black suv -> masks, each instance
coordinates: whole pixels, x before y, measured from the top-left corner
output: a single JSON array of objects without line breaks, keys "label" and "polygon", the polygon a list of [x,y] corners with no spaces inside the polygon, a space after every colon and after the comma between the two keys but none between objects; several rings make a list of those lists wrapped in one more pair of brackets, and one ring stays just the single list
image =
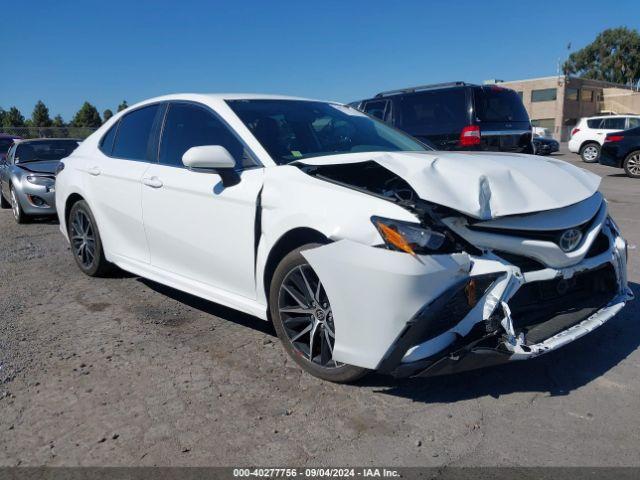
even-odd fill
[{"label": "black suv", "polygon": [[471,150],[533,153],[531,123],[521,99],[515,91],[495,85],[475,85],[462,82],[452,82],[383,92],[370,99],[349,104],[362,111],[380,119],[441,150]]}]

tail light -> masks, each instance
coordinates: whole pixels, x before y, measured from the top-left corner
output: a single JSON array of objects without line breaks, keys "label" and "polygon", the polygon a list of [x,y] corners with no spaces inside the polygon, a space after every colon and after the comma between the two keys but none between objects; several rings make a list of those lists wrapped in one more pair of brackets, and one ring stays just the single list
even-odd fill
[{"label": "tail light", "polygon": [[574,128],[571,133],[571,137],[572,136],[579,132],[581,130],[578,128]]},{"label": "tail light", "polygon": [[606,136],[604,142],[618,142],[623,140],[625,136],[621,135],[610,135],[610,134]]},{"label": "tail light", "polygon": [[463,129],[460,135],[459,144],[464,147],[471,146],[480,145],[481,141],[480,127],[476,125],[471,125],[463,128]]}]

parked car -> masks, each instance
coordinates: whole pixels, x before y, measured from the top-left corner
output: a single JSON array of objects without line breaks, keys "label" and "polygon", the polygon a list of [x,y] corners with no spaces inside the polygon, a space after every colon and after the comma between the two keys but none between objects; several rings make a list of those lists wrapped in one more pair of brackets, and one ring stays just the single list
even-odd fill
[{"label": "parked car", "polygon": [[599,159],[600,164],[618,168],[623,168],[627,175],[632,178],[640,178],[640,126],[626,131],[615,132],[607,134],[604,141]]},{"label": "parked car", "polygon": [[6,156],[9,149],[13,144],[17,140],[21,139],[21,137],[5,134],[0,134],[0,161],[7,157]]},{"label": "parked car", "polygon": [[12,208],[16,222],[23,223],[28,222],[31,216],[50,215],[55,215],[55,173],[61,159],[70,155],[80,142],[74,139],[33,139],[31,140],[18,140],[9,150],[7,158],[0,160],[0,203],[2,208]]},{"label": "parked car", "polygon": [[583,161],[587,163],[597,163],[600,155],[601,147],[607,134],[640,126],[640,116],[636,115],[611,115],[607,116],[599,116],[580,119],[576,126],[571,133],[571,137],[568,144],[569,151],[580,155]]},{"label": "parked car", "polygon": [[537,155],[548,155],[555,152],[559,151],[559,142],[552,138],[534,135],[533,139],[534,153]]},{"label": "parked car", "polygon": [[584,335],[613,317],[632,296],[626,281],[626,243],[608,213],[607,203],[598,191],[601,177],[566,163],[515,154],[482,152],[436,152],[401,132],[357,110],[340,104],[276,96],[183,94],[150,99],[115,115],[75,150],[57,176],[56,201],[61,230],[81,271],[90,276],[104,275],[114,264],[129,272],[273,322],[287,353],[309,373],[329,381],[353,381],[371,369],[400,376],[439,374],[507,361],[529,359],[556,349]]},{"label": "parked car", "polygon": [[462,82],[452,82],[390,91],[380,93],[373,98],[352,103],[360,110],[380,119],[441,150],[462,150],[503,151],[525,153],[533,153],[531,123],[522,101],[515,91],[495,85],[475,85]]}]

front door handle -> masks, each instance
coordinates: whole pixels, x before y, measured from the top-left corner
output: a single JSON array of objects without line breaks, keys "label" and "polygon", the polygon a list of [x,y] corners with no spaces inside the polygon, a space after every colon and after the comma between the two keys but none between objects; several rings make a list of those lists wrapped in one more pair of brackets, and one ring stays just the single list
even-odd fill
[{"label": "front door handle", "polygon": [[97,167],[93,167],[88,169],[88,173],[93,176],[97,176],[101,174],[101,170]]},{"label": "front door handle", "polygon": [[142,179],[143,184],[153,188],[160,188],[163,186],[163,182],[159,179],[157,177],[153,176],[154,177],[146,177]]}]

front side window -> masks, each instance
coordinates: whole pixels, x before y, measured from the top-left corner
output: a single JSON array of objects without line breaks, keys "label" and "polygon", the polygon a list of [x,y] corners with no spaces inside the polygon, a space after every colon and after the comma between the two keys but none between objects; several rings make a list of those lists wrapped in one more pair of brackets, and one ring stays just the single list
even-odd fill
[{"label": "front side window", "polygon": [[557,96],[557,88],[549,88],[547,89],[532,90],[531,95],[531,102],[537,102],[552,101],[556,100]]},{"label": "front side window", "polygon": [[350,107],[322,102],[298,100],[268,100],[239,100],[227,101],[230,107],[247,127],[276,163],[285,164],[301,159],[327,155],[361,152],[390,151],[426,151],[427,147],[408,136]]},{"label": "front side window", "polygon": [[240,167],[255,166],[254,162],[242,143],[229,129],[222,121],[209,111],[202,107],[191,104],[174,103],[170,105],[166,116],[160,148],[159,162],[164,165],[183,166],[182,159],[183,154],[190,148],[195,146],[216,145],[225,147],[236,161],[236,165]]},{"label": "front side window", "polygon": [[629,129],[632,128],[640,127],[640,118],[634,117],[629,117],[628,120],[628,127]]},{"label": "front side window", "polygon": [[77,140],[41,140],[30,142],[21,142],[16,146],[15,155],[15,163],[25,163],[43,161],[55,161],[60,160],[70,155],[78,146]]},{"label": "front side window", "polygon": [[114,142],[119,122],[112,126],[109,130],[102,138],[99,145],[100,150],[107,155],[111,155],[112,154]]},{"label": "front side window", "polygon": [[144,161],[149,159],[148,148],[155,118],[160,105],[151,105],[134,111],[126,115],[121,119],[112,152],[112,156],[125,159]]}]

